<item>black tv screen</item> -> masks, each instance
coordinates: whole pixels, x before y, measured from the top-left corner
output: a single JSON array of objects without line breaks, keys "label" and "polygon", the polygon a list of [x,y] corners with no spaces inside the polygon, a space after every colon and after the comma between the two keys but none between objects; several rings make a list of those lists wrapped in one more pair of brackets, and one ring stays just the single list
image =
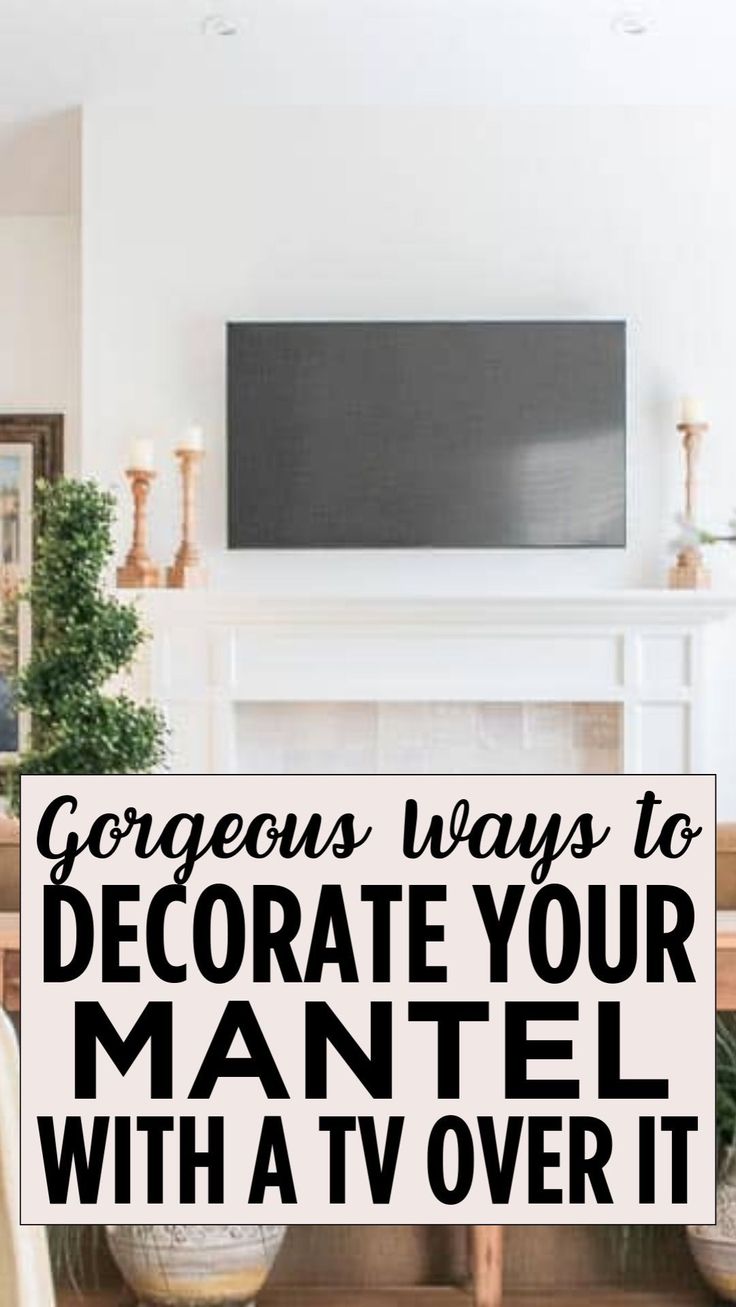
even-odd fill
[{"label": "black tv screen", "polygon": [[619,322],[473,322],[350,322],[236,323],[228,327],[228,384],[229,544],[231,548],[408,547],[461,548],[608,547],[625,545],[626,326]]}]

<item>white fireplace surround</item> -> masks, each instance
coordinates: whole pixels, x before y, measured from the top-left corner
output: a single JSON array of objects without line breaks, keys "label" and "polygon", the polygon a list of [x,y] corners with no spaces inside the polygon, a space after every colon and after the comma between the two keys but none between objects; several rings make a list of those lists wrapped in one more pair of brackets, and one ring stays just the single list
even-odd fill
[{"label": "white fireplace surround", "polygon": [[603,703],[620,705],[622,766],[625,772],[691,772],[716,770],[719,703],[710,690],[721,678],[711,667],[719,648],[715,628],[736,613],[736,595],[644,590],[551,595],[484,596],[477,599],[419,598],[414,600],[296,598],[273,601],[224,592],[159,590],[134,595],[152,635],[136,677],[137,688],[163,705],[171,728],[171,769],[177,772],[238,772],[238,711],[241,704],[339,702]]}]

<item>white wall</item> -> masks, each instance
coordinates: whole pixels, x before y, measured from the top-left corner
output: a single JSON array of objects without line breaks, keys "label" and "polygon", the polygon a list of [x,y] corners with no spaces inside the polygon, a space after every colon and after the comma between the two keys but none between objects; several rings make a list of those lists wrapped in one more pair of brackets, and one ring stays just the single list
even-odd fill
[{"label": "white wall", "polygon": [[24,124],[0,124],[0,412],[61,412],[65,414],[67,466],[73,470],[78,461],[81,367],[80,308],[79,115],[66,114]]},{"label": "white wall", "polygon": [[73,470],[78,429],[79,395],[78,255],[79,249],[78,220],[69,218],[35,216],[19,218],[0,217],[0,412],[60,412],[65,413],[67,464]]},{"label": "white wall", "polygon": [[[99,107],[84,113],[84,469],[108,482],[121,482],[127,447],[135,434],[155,437],[162,474],[153,499],[153,551],[166,562],[176,545],[178,505],[171,451],[177,433],[193,419],[208,431],[202,531],[214,583],[259,592],[466,593],[512,587],[564,590],[587,585],[662,584],[682,478],[674,422],[678,396],[685,390],[701,394],[713,418],[703,469],[703,518],[722,525],[736,501],[736,111],[685,108],[503,109],[134,109]],[[225,324],[229,318],[392,317],[626,317],[630,324],[629,548],[606,553],[227,553],[225,549]],[[727,738],[735,693],[725,680],[716,693],[723,722],[722,812],[736,812],[736,764]],[[736,553],[723,548],[715,560],[720,583],[736,581]]]}]

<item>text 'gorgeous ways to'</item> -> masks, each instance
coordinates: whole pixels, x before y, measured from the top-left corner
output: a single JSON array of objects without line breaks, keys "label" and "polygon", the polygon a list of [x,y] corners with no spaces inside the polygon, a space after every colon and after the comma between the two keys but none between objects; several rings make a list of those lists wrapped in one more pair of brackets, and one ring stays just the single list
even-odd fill
[{"label": "text 'gorgeous ways to'", "polygon": [[709,1221],[713,1212],[714,785],[711,777],[261,777],[23,778],[23,1141],[22,1218],[43,1222],[172,1221],[655,1222]]}]

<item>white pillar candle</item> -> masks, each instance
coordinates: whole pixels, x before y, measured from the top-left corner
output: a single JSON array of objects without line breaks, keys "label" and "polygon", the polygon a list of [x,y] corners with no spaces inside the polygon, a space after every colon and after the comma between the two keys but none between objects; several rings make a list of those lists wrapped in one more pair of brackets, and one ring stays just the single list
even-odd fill
[{"label": "white pillar candle", "polygon": [[144,470],[149,471],[153,470],[154,464],[154,446],[152,441],[147,439],[137,439],[132,442],[129,458],[129,468],[136,470]]},{"label": "white pillar candle", "polygon": [[188,428],[184,435],[179,443],[178,448],[189,451],[202,451],[204,447],[204,433],[201,426],[194,425]]},{"label": "white pillar candle", "polygon": [[680,421],[683,424],[690,424],[692,425],[704,423],[705,419],[703,409],[699,400],[693,396],[687,395],[682,398]]}]

